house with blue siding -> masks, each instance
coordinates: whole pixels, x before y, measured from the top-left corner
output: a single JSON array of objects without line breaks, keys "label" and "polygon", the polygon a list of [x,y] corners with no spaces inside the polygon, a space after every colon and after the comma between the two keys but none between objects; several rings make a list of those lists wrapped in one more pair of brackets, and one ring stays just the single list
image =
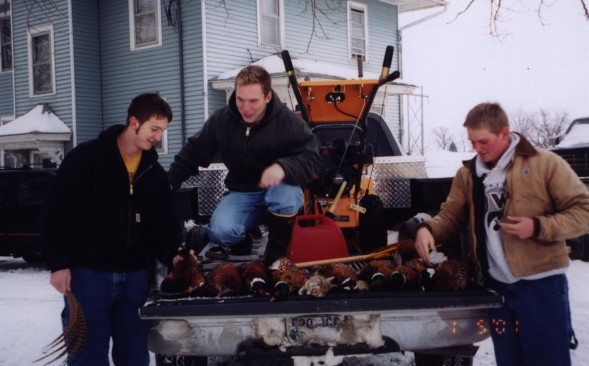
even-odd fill
[{"label": "house with blue siding", "polygon": [[[357,0],[351,1],[267,0],[52,0],[0,0],[0,166],[57,166],[66,153],[78,144],[96,137],[100,131],[114,124],[125,124],[127,106],[133,97],[144,92],[159,92],[172,106],[174,117],[158,149],[162,166],[167,167],[186,139],[197,131],[212,112],[225,104],[232,90],[236,71],[254,62],[264,65],[273,76],[273,87],[277,95],[291,107],[295,106],[284,69],[276,61],[281,50],[289,49],[299,79],[309,80],[358,78],[357,59],[362,58],[364,78],[375,78],[379,74],[386,45],[393,45],[398,49],[398,13],[446,5],[443,0]],[[411,84],[391,83],[381,90],[374,107],[382,114],[395,134],[402,134],[402,115],[399,96],[411,91]],[[39,111],[57,126],[29,122]],[[392,69],[399,68],[399,53],[396,49]]]}]

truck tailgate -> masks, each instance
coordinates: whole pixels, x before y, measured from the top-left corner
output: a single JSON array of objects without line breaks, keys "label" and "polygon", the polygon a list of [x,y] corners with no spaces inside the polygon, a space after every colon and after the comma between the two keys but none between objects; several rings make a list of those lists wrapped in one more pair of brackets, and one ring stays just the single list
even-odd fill
[{"label": "truck tailgate", "polygon": [[291,296],[287,301],[269,302],[267,297],[192,298],[180,299],[151,299],[140,310],[140,318],[153,320],[150,336],[150,349],[157,354],[210,356],[221,355],[234,355],[240,352],[253,352],[253,348],[265,347],[264,354],[271,354],[270,350],[295,353],[303,347],[308,353],[310,346],[340,347],[347,346],[349,352],[359,352],[358,345],[377,353],[378,349],[385,349],[389,352],[404,350],[411,351],[470,344],[483,340],[489,336],[486,313],[487,309],[502,306],[502,297],[486,290],[431,292],[365,292],[348,294],[332,293],[323,298],[313,298],[309,296]]}]

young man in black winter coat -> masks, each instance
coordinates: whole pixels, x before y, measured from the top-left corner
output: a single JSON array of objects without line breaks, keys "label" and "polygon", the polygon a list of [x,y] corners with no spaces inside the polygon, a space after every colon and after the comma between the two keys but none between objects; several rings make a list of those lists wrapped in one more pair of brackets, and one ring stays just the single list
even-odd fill
[{"label": "young man in black winter coat", "polygon": [[[60,167],[47,199],[42,232],[44,258],[51,272],[51,283],[62,295],[71,291],[83,309],[86,322],[86,339],[83,349],[68,363],[78,365],[108,365],[109,341],[113,341],[112,358],[116,365],[148,365],[147,326],[138,316],[138,309],[144,302],[150,286],[149,267],[156,255],[164,264],[171,265],[180,240],[179,226],[174,216],[171,192],[165,171],[157,161],[158,156],[153,145],[160,140],[172,117],[172,112],[168,104],[158,94],[148,93],[135,97],[128,108],[126,126],[115,125],[102,132],[97,139],[80,144],[66,156]],[[62,314],[64,325],[71,314],[66,300],[65,310]]]},{"label": "young man in black winter coat", "polygon": [[209,240],[220,245],[205,254],[208,258],[223,259],[229,254],[248,254],[251,250],[251,237],[246,233],[262,223],[268,224],[269,236],[265,260],[268,264],[278,258],[286,255],[286,247],[290,241],[293,219],[303,204],[302,187],[314,179],[318,172],[320,161],[316,139],[305,122],[283,104],[272,90],[270,75],[260,66],[249,66],[240,71],[235,80],[235,92],[231,95],[228,105],[216,111],[206,122],[201,130],[189,139],[172,163],[168,175],[172,188],[176,189],[191,175],[198,173],[198,166],[207,167],[218,151],[229,172],[225,180],[228,191],[214,212],[208,225],[204,227]]}]

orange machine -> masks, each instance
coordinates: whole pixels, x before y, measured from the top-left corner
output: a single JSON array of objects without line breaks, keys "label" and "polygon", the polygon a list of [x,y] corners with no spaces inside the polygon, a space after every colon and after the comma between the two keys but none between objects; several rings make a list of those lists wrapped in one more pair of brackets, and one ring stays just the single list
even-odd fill
[{"label": "orange machine", "polygon": [[[308,122],[319,142],[319,152],[323,159],[319,177],[305,189],[304,215],[324,214],[330,217],[343,229],[354,229],[360,226],[360,217],[366,210],[362,203],[364,198],[369,196],[374,190],[370,177],[374,156],[366,141],[367,116],[379,87],[399,77],[398,71],[389,74],[393,53],[393,46],[388,46],[386,50],[380,79],[309,81],[298,83],[288,51],[282,51],[282,57],[302,117]],[[361,60],[358,67],[361,74]]]}]

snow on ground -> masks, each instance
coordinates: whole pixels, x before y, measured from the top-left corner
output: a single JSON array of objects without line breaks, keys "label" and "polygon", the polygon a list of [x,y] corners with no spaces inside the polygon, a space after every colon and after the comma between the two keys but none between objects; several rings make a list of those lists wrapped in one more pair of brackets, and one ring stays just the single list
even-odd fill
[{"label": "snow on ground", "polygon": [[[0,334],[0,366],[19,366],[44,365],[32,362],[41,355],[44,347],[61,333],[60,314],[63,307],[62,297],[49,285],[49,272],[41,266],[29,265],[21,259],[15,259],[8,257],[0,257],[0,324],[2,328]],[[589,262],[573,261],[568,272],[571,305],[575,330],[580,343],[579,348],[572,352],[573,365],[589,365],[589,305]],[[378,355],[353,361],[355,365],[399,365],[407,366],[414,365],[411,352],[404,355],[398,354]],[[480,347],[474,360],[476,366],[495,366],[492,344],[489,339],[478,344]]]}]

